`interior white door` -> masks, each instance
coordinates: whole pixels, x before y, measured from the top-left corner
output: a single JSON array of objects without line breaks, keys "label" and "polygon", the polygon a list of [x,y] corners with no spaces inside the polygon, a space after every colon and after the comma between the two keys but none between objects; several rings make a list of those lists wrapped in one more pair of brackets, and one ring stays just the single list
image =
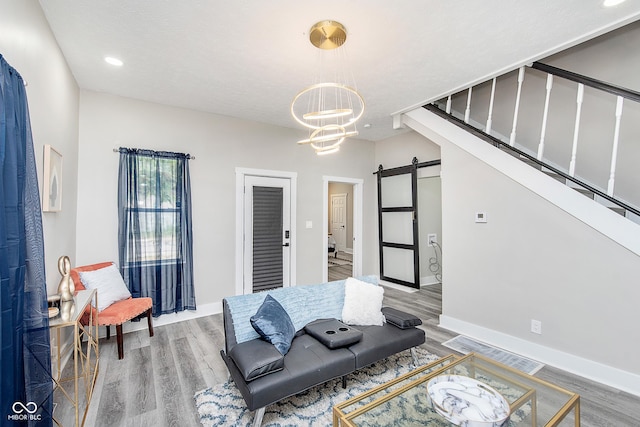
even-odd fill
[{"label": "interior white door", "polygon": [[346,238],[347,234],[347,194],[331,194],[331,233],[336,242],[336,249],[339,251],[345,251],[347,246]]},{"label": "interior white door", "polygon": [[251,293],[268,289],[290,286],[291,250],[290,224],[291,220],[291,207],[290,180],[286,178],[280,178],[253,176],[245,176],[244,190],[244,232],[243,255],[244,259],[243,284],[244,293]]}]

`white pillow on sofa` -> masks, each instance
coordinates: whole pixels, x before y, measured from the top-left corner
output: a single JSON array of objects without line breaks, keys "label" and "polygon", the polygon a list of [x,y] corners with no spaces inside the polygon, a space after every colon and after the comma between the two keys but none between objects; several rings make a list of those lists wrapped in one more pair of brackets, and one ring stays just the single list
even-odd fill
[{"label": "white pillow on sofa", "polygon": [[384,317],[381,311],[384,291],[383,287],[365,282],[352,278],[348,278],[345,283],[345,297],[342,315],[342,321],[347,324],[352,325],[373,325],[382,326],[384,322]]},{"label": "white pillow on sofa", "polygon": [[96,270],[90,271],[79,272],[80,279],[87,289],[97,289],[98,299],[98,306],[97,308],[99,312],[118,301],[130,298],[131,294],[126,285],[119,271],[113,263],[110,266]]}]

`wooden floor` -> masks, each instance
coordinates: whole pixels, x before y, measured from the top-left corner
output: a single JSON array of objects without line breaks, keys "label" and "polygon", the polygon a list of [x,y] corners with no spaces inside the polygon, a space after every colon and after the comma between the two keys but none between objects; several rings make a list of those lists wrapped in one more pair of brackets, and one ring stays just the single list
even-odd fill
[{"label": "wooden floor", "polygon": [[[218,352],[223,346],[222,316],[219,314],[155,328],[155,336],[150,338],[145,330],[126,334],[124,338],[125,358],[118,361],[115,339],[100,341],[100,371],[85,426],[199,426],[193,397],[194,393],[212,385],[226,380],[228,374]],[[535,375],[581,394],[582,426],[589,427],[613,426],[617,427],[640,426],[640,398],[567,373],[551,367],[545,367]],[[441,285],[431,285],[413,294],[390,288],[385,288],[385,304],[416,314],[423,320],[428,339],[423,347],[433,353],[444,356],[453,352],[440,344],[456,335],[437,326],[438,317],[441,313]],[[59,404],[56,415],[68,414],[69,408]]]},{"label": "wooden floor", "polygon": [[[333,259],[333,255],[329,255],[328,274],[328,280],[332,281],[345,279],[353,275],[353,268],[352,264],[338,265],[332,265],[331,260]],[[351,254],[341,252],[337,255],[340,260],[352,260]]]}]

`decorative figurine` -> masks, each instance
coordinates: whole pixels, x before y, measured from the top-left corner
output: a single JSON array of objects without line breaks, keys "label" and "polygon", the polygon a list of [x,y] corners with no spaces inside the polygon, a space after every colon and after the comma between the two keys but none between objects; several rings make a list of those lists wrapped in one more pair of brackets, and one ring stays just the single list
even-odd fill
[{"label": "decorative figurine", "polygon": [[75,302],[72,300],[68,301],[63,301],[61,302],[60,313],[61,319],[66,322],[70,320],[71,316],[75,309]]},{"label": "decorative figurine", "polygon": [[61,256],[58,260],[58,269],[62,277],[59,284],[58,288],[58,292],[60,296],[61,301],[73,301],[75,289],[74,283],[70,276],[70,260],[68,256]]}]

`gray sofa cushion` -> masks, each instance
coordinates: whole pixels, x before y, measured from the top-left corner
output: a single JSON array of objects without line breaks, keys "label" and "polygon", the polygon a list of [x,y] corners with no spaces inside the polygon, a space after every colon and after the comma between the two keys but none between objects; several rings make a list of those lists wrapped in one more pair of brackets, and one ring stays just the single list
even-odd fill
[{"label": "gray sofa cushion", "polygon": [[239,371],[247,382],[251,381],[271,373],[279,371],[284,368],[284,356],[271,344],[265,341],[259,339],[255,339],[234,346],[229,353],[229,357],[233,360]]},{"label": "gray sofa cushion", "polygon": [[331,350],[307,334],[305,334],[294,339],[290,350],[284,358],[284,369],[269,375],[265,375],[250,382],[245,382],[235,377],[239,374],[234,364],[228,368],[250,411],[265,406],[289,396],[294,395],[308,388],[342,376],[355,370],[354,355],[346,348]]},{"label": "gray sofa cushion", "polygon": [[425,332],[421,329],[416,328],[402,329],[396,327],[387,323],[382,326],[353,326],[364,333],[362,340],[346,348],[355,355],[356,361],[356,369],[359,369],[404,350],[423,344],[425,341]]},{"label": "gray sofa cushion", "polygon": [[327,347],[333,349],[344,347],[355,343],[361,340],[362,336],[362,332],[347,325],[336,319],[320,319],[310,323],[304,328],[307,333],[315,338]]},{"label": "gray sofa cushion", "polygon": [[416,326],[421,325],[422,323],[421,319],[413,315],[391,307],[383,307],[382,312],[387,322],[401,329],[407,329]]}]

